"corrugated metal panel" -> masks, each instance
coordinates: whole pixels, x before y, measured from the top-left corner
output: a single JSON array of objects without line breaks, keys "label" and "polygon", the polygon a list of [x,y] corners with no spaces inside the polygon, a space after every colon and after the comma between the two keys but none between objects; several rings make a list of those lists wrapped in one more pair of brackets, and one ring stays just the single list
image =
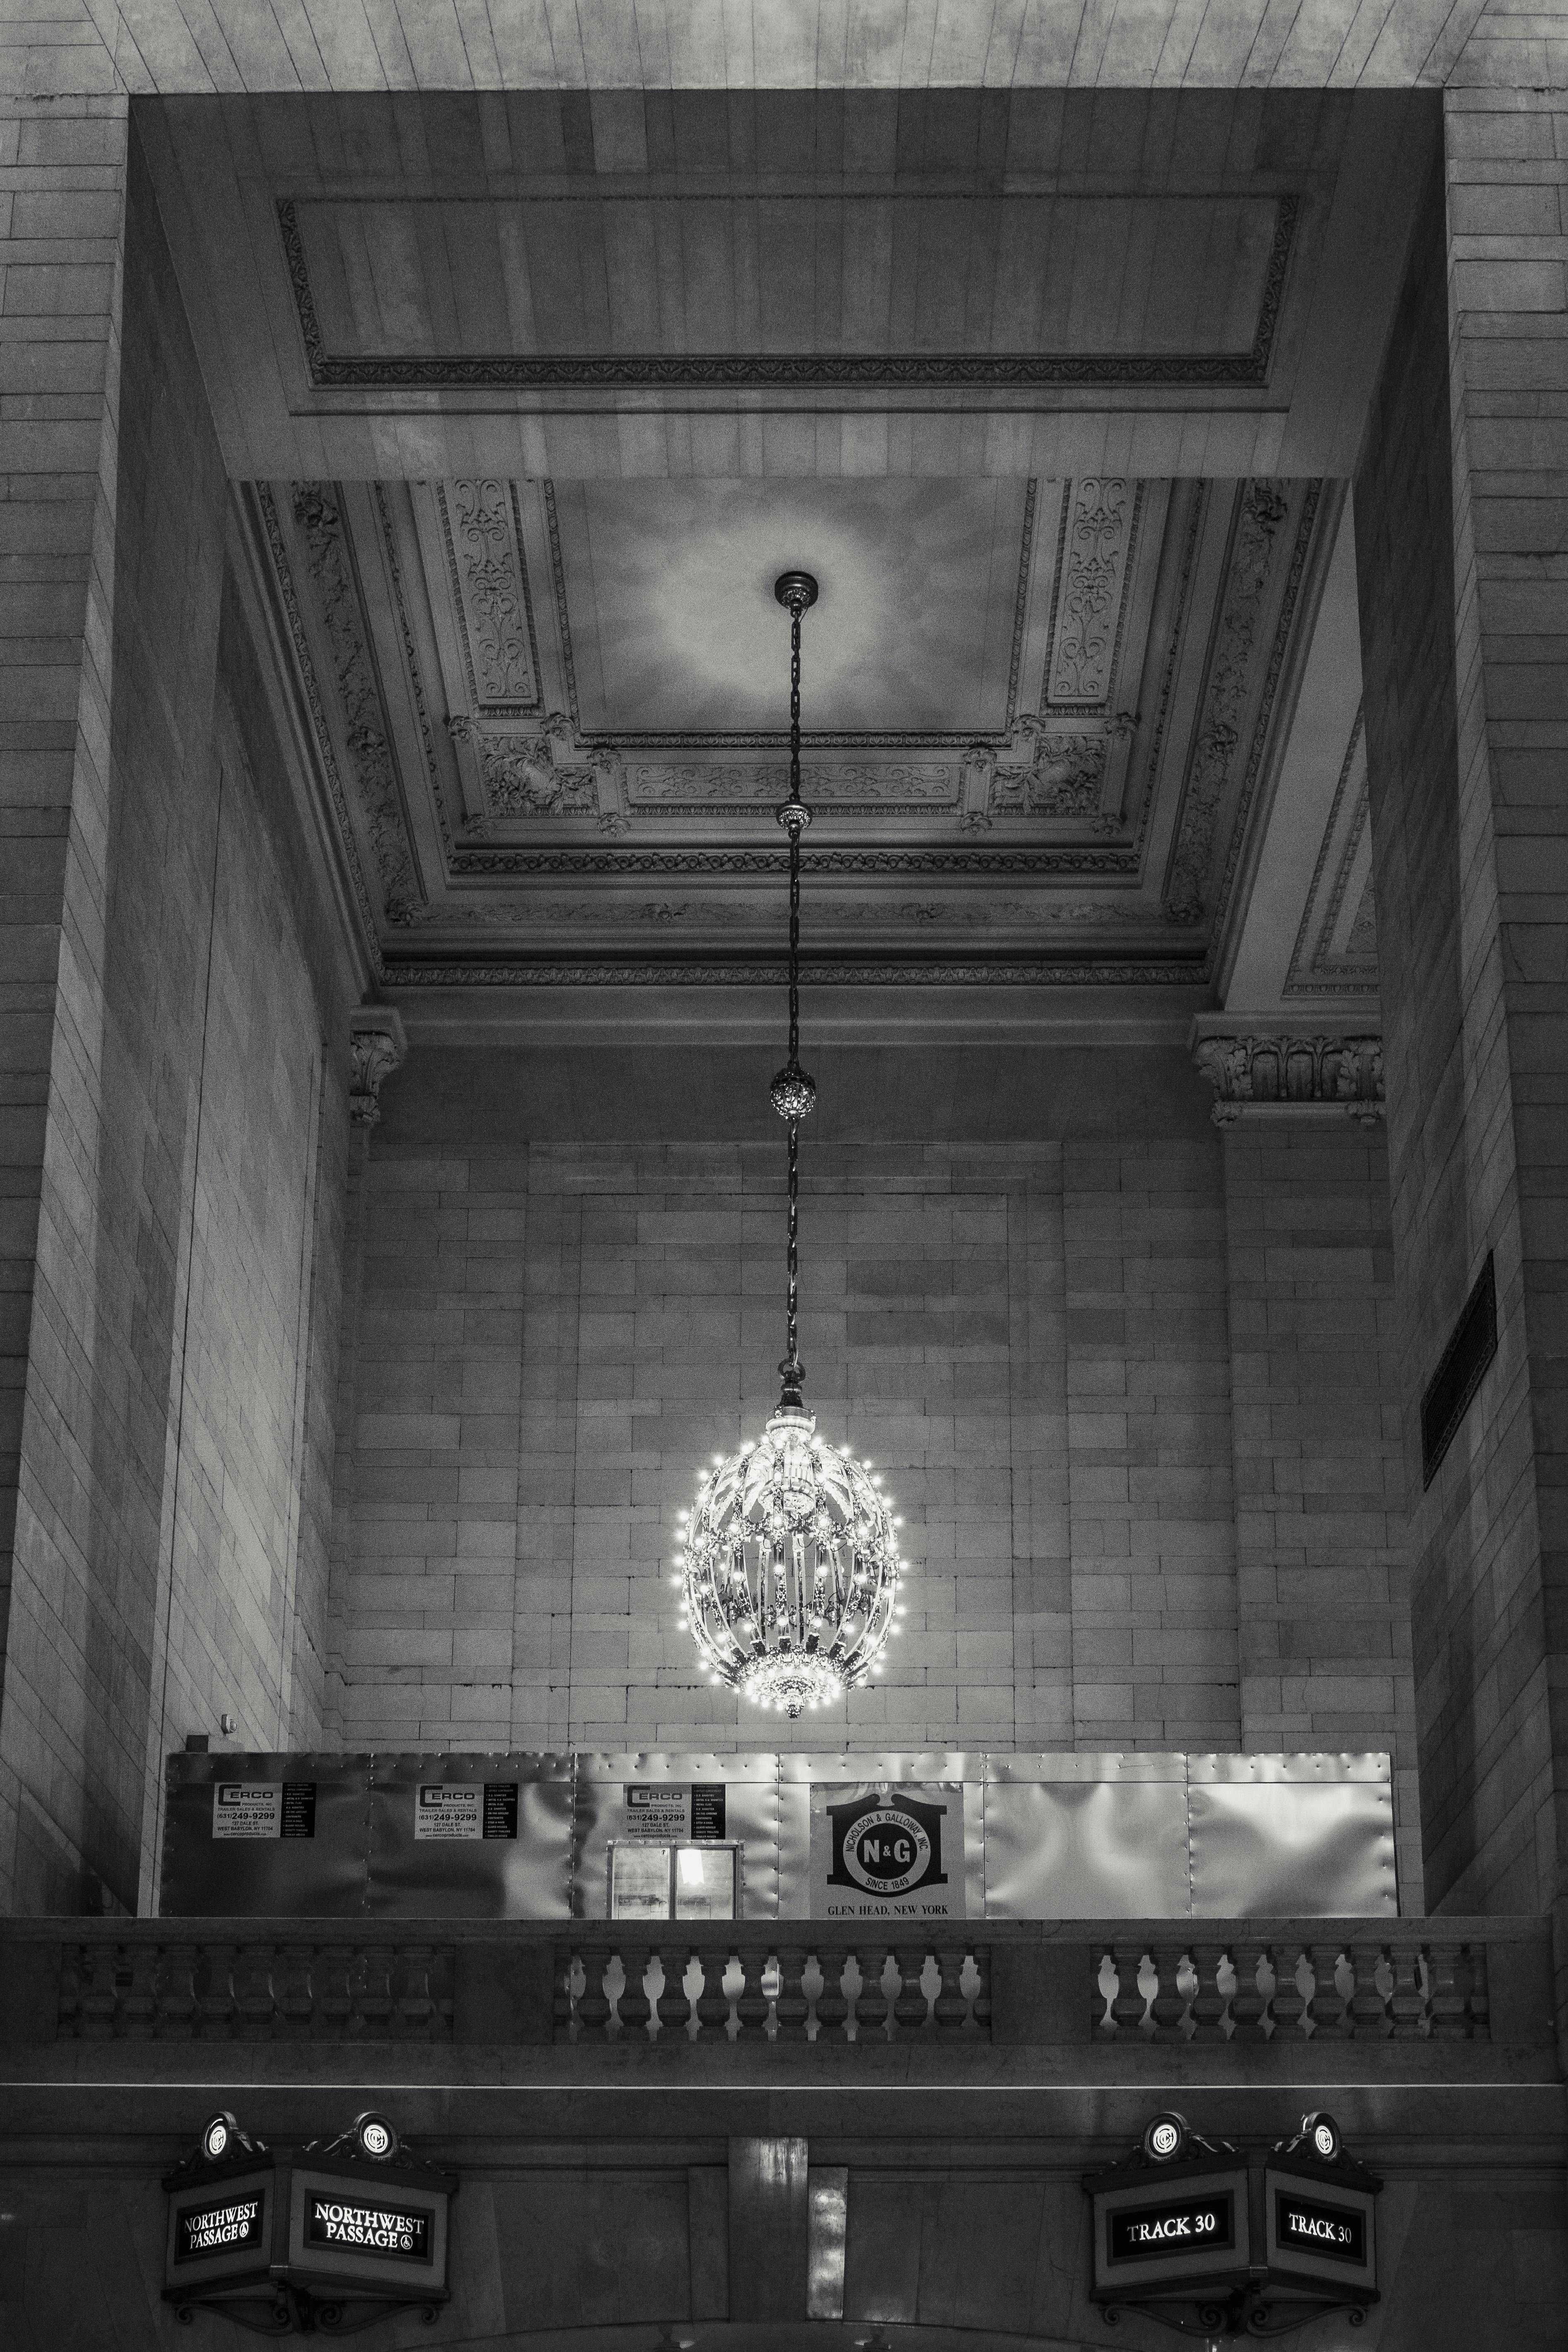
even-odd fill
[{"label": "corrugated metal panel", "polygon": [[[569,1754],[376,1755],[372,1760],[369,1821],[368,1909],[376,1916],[547,1919],[571,1916],[571,1874],[575,1781],[574,1760]],[[498,1792],[515,1790],[515,1835],[439,1839],[419,1836],[420,1790],[432,1785]]]},{"label": "corrugated metal panel", "polygon": [[[363,1755],[251,1753],[181,1754],[169,1757],[160,1906],[164,1916],[363,1916],[366,1911],[370,1759]],[[258,1790],[281,1787],[313,1790],[310,1836],[215,1837],[215,1798],[228,1789]]]}]

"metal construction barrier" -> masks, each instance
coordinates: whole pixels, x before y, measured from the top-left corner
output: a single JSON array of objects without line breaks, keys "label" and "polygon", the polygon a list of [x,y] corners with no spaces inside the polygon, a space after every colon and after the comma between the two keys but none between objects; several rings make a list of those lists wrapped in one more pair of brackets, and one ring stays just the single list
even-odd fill
[{"label": "metal construction barrier", "polygon": [[595,1919],[614,1916],[700,1920],[739,1916],[895,1926],[959,1920],[1393,1916],[1397,1912],[1390,1769],[1387,1755],[990,1754],[889,1751],[844,1754],[177,1754],[170,1757],[161,1908],[165,1916],[460,1919]]}]

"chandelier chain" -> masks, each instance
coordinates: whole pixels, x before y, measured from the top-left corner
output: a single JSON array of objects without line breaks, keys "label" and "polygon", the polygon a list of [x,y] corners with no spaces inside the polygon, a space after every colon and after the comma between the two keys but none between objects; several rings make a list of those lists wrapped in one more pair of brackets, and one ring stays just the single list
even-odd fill
[{"label": "chandelier chain", "polygon": [[788,1061],[772,1080],[770,1099],[787,1129],[788,1183],[786,1347],[779,1406],[757,1441],[716,1462],[700,1484],[694,1513],[683,1514],[679,1574],[688,1623],[710,1680],[791,1715],[839,1699],[882,1670],[881,1650],[904,1610],[897,1596],[901,1568],[897,1520],[871,1467],[820,1436],[804,1401],[804,1370],[798,1358],[799,1123],[815,1108],[816,1084],[798,1063],[801,837],[813,814],[801,795],[801,645],[803,614],[817,599],[817,583],[805,572],[789,571],[776,580],[773,593],[791,618],[790,751],[788,794],[775,812],[789,841]]},{"label": "chandelier chain", "polygon": [[[786,1346],[783,1375],[787,1386],[797,1391],[805,1374],[799,1363],[797,1333],[798,1262],[798,1118],[790,1118],[787,1131],[787,1221]],[[800,847],[802,826],[798,822],[787,824],[789,845],[788,1054],[790,1066],[797,1064],[799,1020]],[[801,736],[801,644],[803,608],[797,604],[791,607],[791,668],[789,801],[792,808],[801,805],[800,751]]]}]

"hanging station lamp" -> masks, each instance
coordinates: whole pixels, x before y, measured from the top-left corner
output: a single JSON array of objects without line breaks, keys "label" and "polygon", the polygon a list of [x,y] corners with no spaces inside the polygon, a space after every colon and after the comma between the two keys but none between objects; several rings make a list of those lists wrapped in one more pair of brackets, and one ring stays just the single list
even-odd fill
[{"label": "hanging station lamp", "polygon": [[801,619],[817,599],[817,583],[808,572],[785,572],[773,591],[792,621],[789,793],[775,814],[789,841],[788,1060],[772,1081],[771,1102],[787,1127],[786,1348],[779,1403],[759,1439],[718,1460],[700,1483],[694,1510],[681,1517],[678,1583],[684,1588],[685,1616],[710,1679],[792,1717],[832,1701],[881,1671],[880,1653],[903,1608],[897,1597],[900,1570],[899,1525],[871,1466],[821,1437],[804,1402],[804,1372],[797,1348],[798,1190],[799,1122],[816,1108],[816,1085],[798,1061],[800,842],[812,815],[800,792]]}]

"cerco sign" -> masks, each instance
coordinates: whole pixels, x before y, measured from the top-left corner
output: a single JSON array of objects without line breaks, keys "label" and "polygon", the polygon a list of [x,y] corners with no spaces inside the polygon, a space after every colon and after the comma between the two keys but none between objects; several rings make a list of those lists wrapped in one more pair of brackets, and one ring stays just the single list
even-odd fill
[{"label": "cerco sign", "polygon": [[458,2179],[412,2155],[386,2117],[365,2113],[348,2131],[288,2156],[248,2136],[226,2111],[208,2119],[195,2147],[163,2181],[169,2197],[164,2296],[187,2317],[197,2306],[215,2309],[264,2334],[352,2330],[384,2314],[414,2306],[431,2318],[447,2298],[448,2215]]},{"label": "cerco sign", "polygon": [[1199,2136],[1173,2111],[1152,2118],[1138,2148],[1119,2165],[1087,2178],[1093,2231],[1092,2293],[1110,2322],[1121,2306],[1140,2309],[1184,2331],[1219,2336],[1280,2332],[1337,2308],[1357,2315],[1377,2298],[1373,2203],[1381,2182],[1345,2155],[1337,2126],[1327,2114],[1308,2116],[1300,2132],[1264,2154]]}]

